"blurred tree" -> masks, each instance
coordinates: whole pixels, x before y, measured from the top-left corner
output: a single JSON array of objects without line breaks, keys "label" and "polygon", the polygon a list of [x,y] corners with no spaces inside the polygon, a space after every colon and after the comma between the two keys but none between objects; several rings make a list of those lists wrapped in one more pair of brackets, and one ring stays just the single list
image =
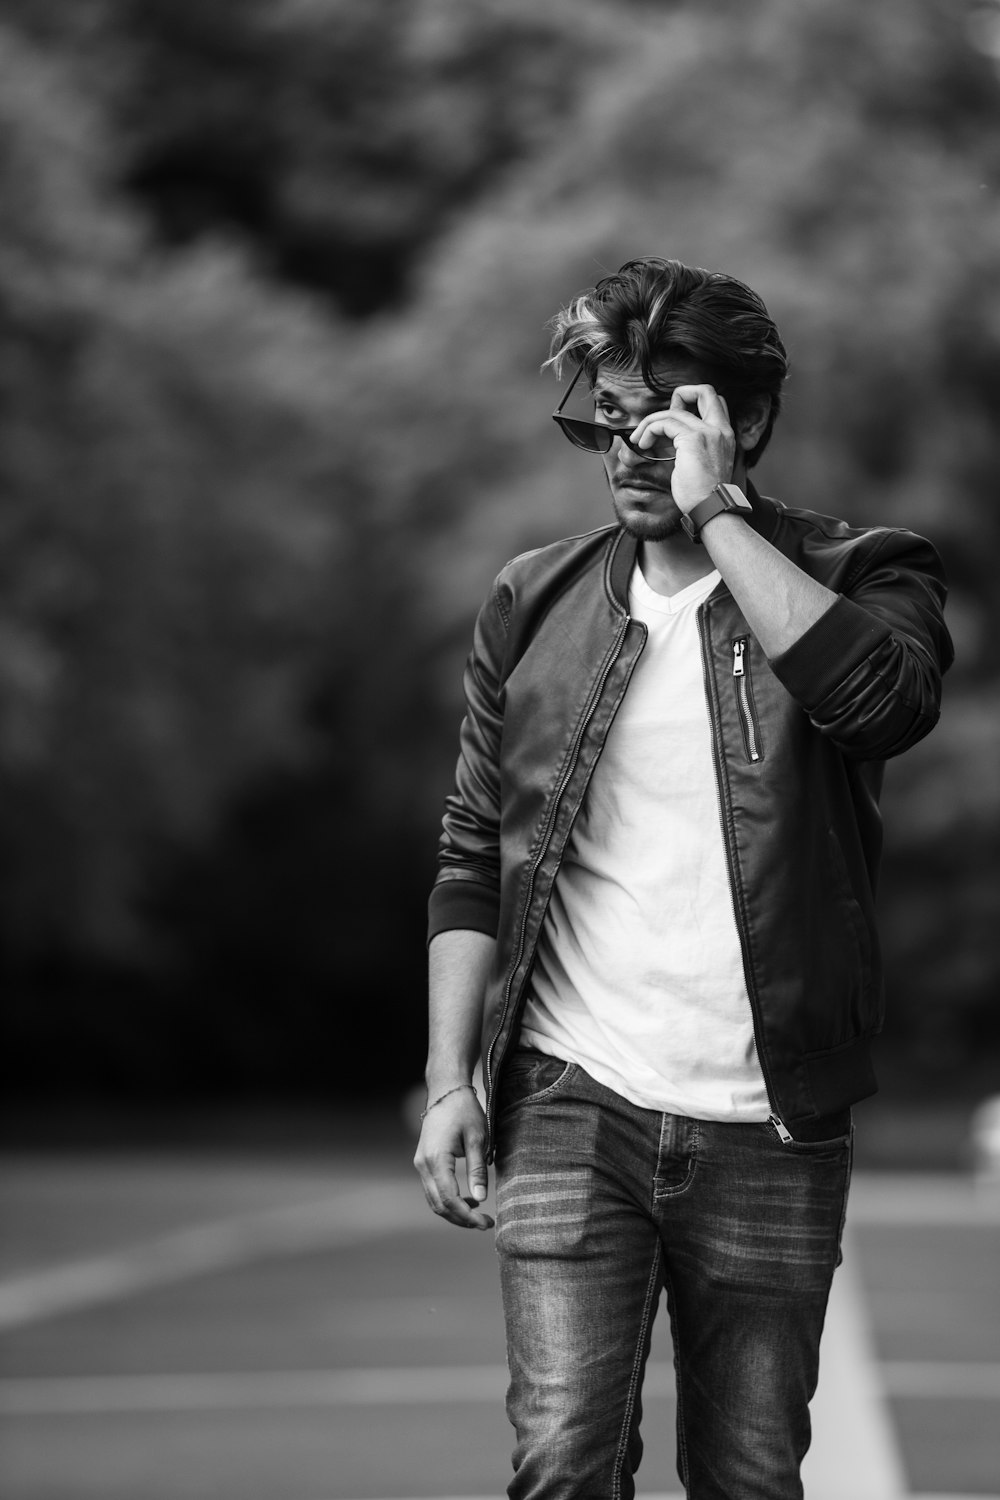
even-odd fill
[{"label": "blurred tree", "polygon": [[494,186],[508,168],[545,148],[566,124],[583,83],[619,30],[601,6],[555,0],[543,8],[524,0],[217,0],[84,0],[83,20],[76,0],[45,0],[41,11],[21,23],[88,58],[90,87],[105,100],[115,128],[115,151],[122,185],[145,207],[167,246],[181,246],[221,234],[239,241],[269,274],[322,293],[353,317],[403,301],[418,257],[455,218]]},{"label": "blurred tree", "polygon": [[138,935],[128,914],[151,844],[201,842],[212,835],[221,801],[268,766],[299,763],[310,747],[300,707],[319,646],[340,621],[334,578],[343,520],[326,483],[331,463],[325,425],[325,393],[335,362],[330,329],[318,336],[301,307],[259,287],[235,256],[214,249],[164,262],[149,254],[136,227],[109,194],[99,126],[59,69],[7,35],[0,35],[0,209],[5,227],[0,258],[0,529],[0,762],[8,794],[2,799],[3,921],[8,952],[54,943],[132,958]]}]

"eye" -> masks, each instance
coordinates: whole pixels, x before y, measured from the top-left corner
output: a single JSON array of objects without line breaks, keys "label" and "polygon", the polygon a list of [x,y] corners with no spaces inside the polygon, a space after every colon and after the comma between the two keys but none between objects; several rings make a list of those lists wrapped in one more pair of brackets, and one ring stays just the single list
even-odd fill
[{"label": "eye", "polygon": [[623,411],[616,403],[606,400],[598,400],[595,404],[595,419],[607,425],[622,426],[627,425]]}]

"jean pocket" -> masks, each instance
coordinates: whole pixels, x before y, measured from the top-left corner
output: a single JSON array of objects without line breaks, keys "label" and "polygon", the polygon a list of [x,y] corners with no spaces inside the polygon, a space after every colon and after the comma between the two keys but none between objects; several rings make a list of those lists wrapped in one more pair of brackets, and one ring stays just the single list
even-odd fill
[{"label": "jean pocket", "polygon": [[518,1048],[505,1060],[499,1085],[497,1111],[498,1118],[513,1109],[541,1098],[556,1090],[576,1068],[574,1064],[532,1049]]},{"label": "jean pocket", "polygon": [[792,1141],[784,1149],[793,1155],[820,1158],[838,1157],[850,1151],[852,1140],[851,1134],[847,1134],[827,1140],[802,1142]]},{"label": "jean pocket", "polygon": [[780,1144],[782,1151],[793,1154],[820,1155],[840,1152],[851,1145],[853,1130],[852,1113],[849,1108],[832,1115],[807,1122],[801,1122],[788,1127],[793,1139],[780,1142],[774,1126],[769,1120],[764,1126],[771,1144]]}]

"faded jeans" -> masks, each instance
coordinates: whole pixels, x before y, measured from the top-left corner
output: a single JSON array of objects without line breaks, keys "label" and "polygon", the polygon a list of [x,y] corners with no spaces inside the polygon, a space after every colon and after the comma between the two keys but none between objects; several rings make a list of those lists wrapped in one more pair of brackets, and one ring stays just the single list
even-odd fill
[{"label": "faded jeans", "polygon": [[839,1258],[851,1163],[852,1129],[848,1110],[808,1133],[831,1138],[782,1144],[771,1124],[719,1124],[641,1109],[595,1081],[581,1067],[522,1048],[506,1063],[497,1122],[497,1231],[510,1372],[507,1410],[516,1432],[511,1500],[630,1500],[641,1455],[641,1384],[660,1292],[666,1288],[677,1385],[677,1468],[689,1500],[801,1500],[800,1464],[810,1442],[809,1402],[817,1385],[819,1345],[832,1277]]}]

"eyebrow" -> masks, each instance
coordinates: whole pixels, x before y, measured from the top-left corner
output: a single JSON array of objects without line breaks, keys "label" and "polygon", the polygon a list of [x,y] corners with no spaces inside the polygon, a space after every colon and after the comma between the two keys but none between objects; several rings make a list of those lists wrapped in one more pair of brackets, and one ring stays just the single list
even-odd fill
[{"label": "eyebrow", "polygon": [[[613,387],[598,383],[591,388],[591,395],[594,400],[604,397],[612,399],[621,404],[622,399],[629,393],[617,390]],[[646,392],[649,398],[659,402],[667,402],[671,399],[676,386],[672,386],[662,391],[656,391],[646,388]]]}]

